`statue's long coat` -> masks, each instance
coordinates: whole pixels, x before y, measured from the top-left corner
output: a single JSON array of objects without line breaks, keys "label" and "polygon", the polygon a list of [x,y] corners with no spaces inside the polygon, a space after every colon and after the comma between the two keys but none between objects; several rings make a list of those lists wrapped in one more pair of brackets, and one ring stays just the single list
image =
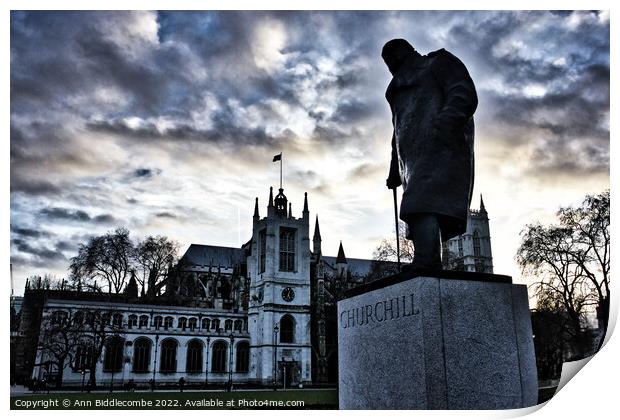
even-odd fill
[{"label": "statue's long coat", "polygon": [[392,111],[394,131],[392,139],[392,156],[390,176],[400,176],[403,188],[403,195],[400,210],[400,218],[404,220],[417,213],[436,213],[439,217],[442,241],[465,232],[467,216],[472,193],[474,173],[474,130],[473,115],[477,105],[477,97],[475,87],[464,64],[448,51],[442,49],[423,56],[413,53],[397,71],[387,89],[386,96]]}]

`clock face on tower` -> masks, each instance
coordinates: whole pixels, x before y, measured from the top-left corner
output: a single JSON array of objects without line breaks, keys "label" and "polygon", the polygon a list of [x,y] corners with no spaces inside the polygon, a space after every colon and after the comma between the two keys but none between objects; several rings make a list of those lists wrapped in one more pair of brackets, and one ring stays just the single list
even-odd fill
[{"label": "clock face on tower", "polygon": [[293,289],[289,287],[286,287],[282,292],[282,297],[286,302],[290,302],[294,300],[295,296],[295,293]]}]

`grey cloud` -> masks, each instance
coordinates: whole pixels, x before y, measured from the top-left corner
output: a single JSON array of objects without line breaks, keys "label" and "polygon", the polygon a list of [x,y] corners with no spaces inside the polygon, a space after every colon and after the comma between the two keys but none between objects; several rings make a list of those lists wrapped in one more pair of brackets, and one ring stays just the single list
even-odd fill
[{"label": "grey cloud", "polygon": [[150,178],[156,175],[157,175],[161,174],[162,170],[155,168],[137,168],[133,173],[135,177],[140,178]]},{"label": "grey cloud", "polygon": [[169,212],[160,212],[155,214],[156,217],[161,218],[175,219],[178,217],[174,214]]},{"label": "grey cloud", "polygon": [[103,224],[110,224],[116,221],[112,215],[107,214],[103,214],[92,217],[86,212],[82,210],[77,210],[58,207],[40,209],[39,213],[51,220],[61,220],[83,222],[91,222]]},{"label": "grey cloud", "polygon": [[67,260],[63,253],[58,250],[48,248],[43,246],[39,246],[21,238],[16,238],[11,241],[18,252],[25,254],[26,260],[28,263],[38,267],[46,267],[46,265],[52,263],[56,264],[60,261],[65,261]]},{"label": "grey cloud", "polygon": [[21,237],[36,238],[46,237],[50,235],[47,232],[40,230],[22,227],[11,225],[11,232],[15,233]]}]

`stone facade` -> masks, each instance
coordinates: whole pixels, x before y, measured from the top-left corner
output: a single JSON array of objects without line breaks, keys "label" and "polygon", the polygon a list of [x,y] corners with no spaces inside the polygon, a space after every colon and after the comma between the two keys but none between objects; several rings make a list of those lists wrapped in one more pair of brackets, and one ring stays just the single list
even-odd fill
[{"label": "stone facade", "polygon": [[[113,345],[105,345],[96,365],[97,385],[108,385],[113,382],[119,386],[131,379],[136,383],[145,383],[154,378],[158,384],[177,383],[182,376],[188,385],[193,382],[226,383],[229,379],[229,371],[232,371],[232,378],[235,383],[248,381],[249,339],[246,315],[225,310],[151,305],[137,305],[133,303],[72,301],[61,299],[48,299],[42,312],[43,326],[62,318],[69,320],[75,325],[78,315],[96,311],[110,314],[110,328],[103,338],[107,341],[117,336],[123,341],[122,356],[115,361]],[[82,384],[82,372],[84,368],[88,369],[89,362],[75,354],[75,359],[66,365],[62,373],[64,385]],[[46,351],[45,338],[46,328],[42,328],[35,367],[32,374],[33,378],[41,379],[46,373],[59,374],[53,367],[46,367],[41,363],[52,356]],[[139,356],[134,350],[139,342],[146,343]],[[92,343],[85,339],[86,348]],[[194,361],[188,364],[188,358]]]},{"label": "stone facade", "polygon": [[248,260],[248,274],[250,278],[250,299],[248,309],[248,318],[252,352],[251,361],[251,376],[263,384],[269,384],[278,381],[291,385],[311,382],[311,362],[310,275],[309,214],[306,196],[301,219],[293,217],[290,205],[287,213],[287,199],[281,188],[274,201],[272,190],[270,192],[267,216],[261,219],[259,215],[257,198],[253,222],[253,231]]},{"label": "stone facade", "polygon": [[444,242],[442,255],[444,268],[450,270],[489,273],[493,273],[493,267],[490,232],[488,214],[481,196],[479,210],[469,210],[467,222],[466,232],[461,235]]},{"label": "stone facade", "polygon": [[[106,369],[106,346],[102,351],[96,369],[98,386],[130,380],[142,384],[154,378],[157,383],[177,383],[182,376],[187,384],[205,382],[212,384],[233,381],[236,385],[261,386],[298,386],[306,384],[333,385],[338,381],[338,363],[336,302],[346,290],[377,278],[375,261],[346,257],[342,242],[335,257],[323,256],[318,215],[310,244],[310,214],[306,194],[300,218],[295,216],[282,188],[275,198],[271,188],[265,217],[260,217],[257,197],[255,205],[251,239],[239,248],[192,244],[174,267],[170,267],[165,286],[157,296],[138,290],[135,280],[131,280],[124,295],[100,295],[78,291],[38,289],[34,287],[26,291],[16,347],[16,376],[38,378],[45,376],[42,365],[48,356],[39,348],[46,329],[45,320],[62,310],[71,318],[77,312],[89,309],[116,315],[121,324],[109,328],[123,340],[122,365]],[[458,241],[462,240],[464,251],[460,259],[447,261],[455,268],[463,266],[470,272],[480,268],[492,272],[488,217],[482,203],[480,211],[471,210],[466,234],[448,244],[450,251],[458,250]],[[82,382],[81,368],[72,361],[62,371],[64,385]],[[148,365],[134,361],[136,342],[143,357],[148,352]],[[166,345],[169,366],[161,370],[162,342]],[[481,241],[480,255],[475,255],[473,239],[477,231]],[[187,360],[190,353],[193,361],[189,370]],[[483,267],[474,263],[482,259]],[[176,349],[171,359],[172,346]]]}]

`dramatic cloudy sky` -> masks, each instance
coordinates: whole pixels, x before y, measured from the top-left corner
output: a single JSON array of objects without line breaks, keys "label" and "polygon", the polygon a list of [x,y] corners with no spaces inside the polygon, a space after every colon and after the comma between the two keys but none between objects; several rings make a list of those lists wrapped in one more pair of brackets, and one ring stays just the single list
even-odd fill
[{"label": "dramatic cloudy sky", "polygon": [[303,12],[101,13],[11,13],[11,255],[17,291],[21,291],[26,275],[51,272],[62,276],[80,241],[123,225],[136,236],[161,233],[180,242],[183,250],[191,243],[237,246],[249,239],[254,199],[257,195],[264,216],[269,185],[277,186],[279,174],[272,155],[284,152],[284,188],[296,214],[300,216],[304,191],[308,191],[311,217],[319,213],[325,255],[335,254],[342,239],[348,257],[370,257],[377,243],[393,231],[392,194],[385,188],[391,131],[390,114],[383,95],[390,77],[379,56],[382,45],[391,38],[405,37],[423,54],[445,46],[467,65],[478,90],[480,104],[477,112],[475,209],[481,192],[490,215],[496,273],[520,276],[513,259],[524,224],[537,220],[550,221],[557,207],[579,202],[586,193],[598,193],[609,186],[609,13],[490,12]]}]

